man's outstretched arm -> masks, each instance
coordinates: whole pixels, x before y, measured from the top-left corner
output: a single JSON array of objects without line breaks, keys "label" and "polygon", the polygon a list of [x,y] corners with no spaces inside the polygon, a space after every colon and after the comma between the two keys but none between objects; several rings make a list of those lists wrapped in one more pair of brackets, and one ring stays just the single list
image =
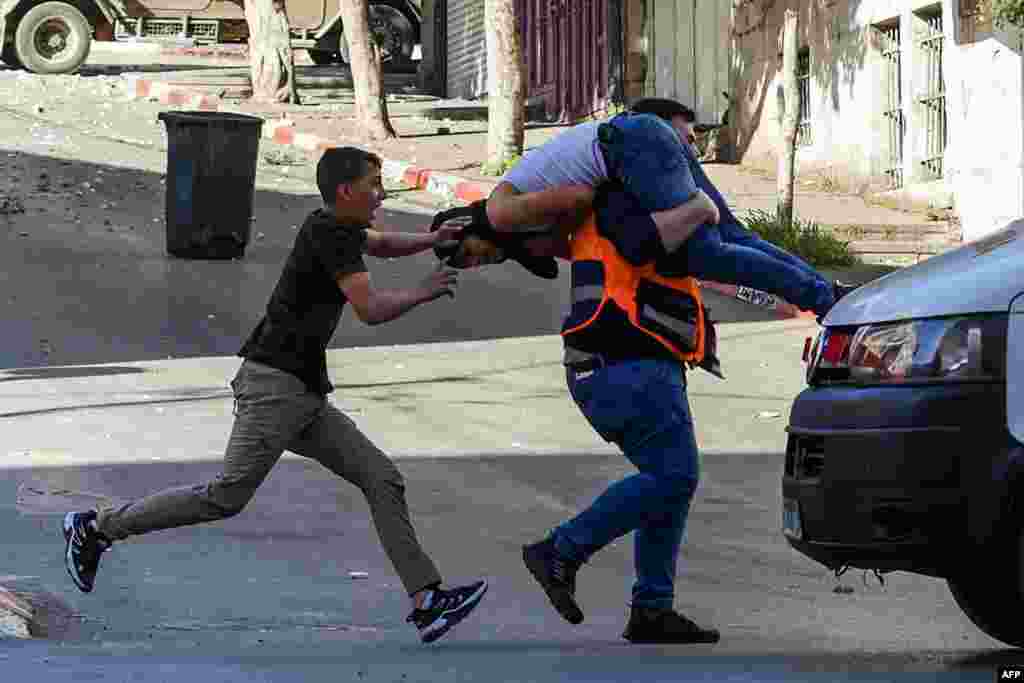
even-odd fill
[{"label": "man's outstretched arm", "polygon": [[511,183],[501,181],[486,201],[486,211],[490,224],[499,232],[515,232],[528,231],[535,228],[580,219],[592,208],[595,193],[592,187],[585,185],[573,185],[556,187],[536,192],[521,193]]},{"label": "man's outstretched arm", "polygon": [[[496,230],[509,232],[524,231],[540,225],[578,225],[587,212],[592,209],[595,192],[590,186],[578,185],[559,187],[532,193],[520,193],[509,183],[501,182],[487,201],[486,206],[489,220]],[[657,240],[650,234],[636,253],[645,255],[644,262],[652,260],[662,251],[670,253],[680,247],[701,224],[719,222],[719,211],[714,202],[701,190],[692,199],[677,207],[650,214],[656,228]]]}]

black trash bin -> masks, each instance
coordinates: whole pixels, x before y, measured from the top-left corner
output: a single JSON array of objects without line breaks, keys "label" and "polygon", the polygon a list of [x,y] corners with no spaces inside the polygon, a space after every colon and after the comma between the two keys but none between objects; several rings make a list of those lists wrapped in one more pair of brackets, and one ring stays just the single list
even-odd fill
[{"label": "black trash bin", "polygon": [[168,143],[166,190],[166,249],[171,256],[198,259],[232,259],[242,257],[250,238],[256,168],[263,120],[257,117],[229,113],[190,111],[167,111],[157,115],[167,127]]}]

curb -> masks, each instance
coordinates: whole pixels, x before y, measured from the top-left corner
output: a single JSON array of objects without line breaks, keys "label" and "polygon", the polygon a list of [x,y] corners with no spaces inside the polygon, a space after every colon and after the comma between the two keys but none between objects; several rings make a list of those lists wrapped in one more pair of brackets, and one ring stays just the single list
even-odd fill
[{"label": "curb", "polygon": [[[474,202],[488,197],[496,184],[469,180],[457,176],[418,167],[408,162],[383,159],[382,176],[392,182],[399,181],[409,187],[427,191],[450,201]],[[138,78],[134,84],[134,99],[157,99],[164,104],[216,111],[222,102],[220,97],[213,95],[203,95],[182,87],[177,87],[164,82]],[[750,288],[702,280],[701,287],[735,299],[771,310],[788,318],[814,318],[814,313],[799,308],[771,294]],[[305,151],[320,154],[325,150],[340,144],[317,135],[296,131],[294,120],[266,120],[262,130],[262,137],[278,144],[296,147]]]},{"label": "curb", "polygon": [[248,50],[247,46],[241,46],[236,48],[195,46],[165,46],[160,48],[160,54],[164,56],[183,56],[224,58],[242,61],[248,60]]},{"label": "curb", "polygon": [[219,96],[199,93],[161,81],[138,78],[129,84],[129,99],[139,99],[154,100],[170,106],[212,111],[218,110],[222,101]]}]

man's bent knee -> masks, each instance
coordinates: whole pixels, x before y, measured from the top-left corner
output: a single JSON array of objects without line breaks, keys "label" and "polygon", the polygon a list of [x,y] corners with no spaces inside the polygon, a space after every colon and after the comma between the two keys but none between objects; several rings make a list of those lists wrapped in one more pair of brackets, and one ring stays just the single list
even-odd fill
[{"label": "man's bent knee", "polygon": [[205,501],[208,513],[218,519],[226,519],[238,515],[248,504],[254,496],[258,483],[255,487],[249,482],[243,481],[231,481],[219,479],[207,485],[206,490]]}]

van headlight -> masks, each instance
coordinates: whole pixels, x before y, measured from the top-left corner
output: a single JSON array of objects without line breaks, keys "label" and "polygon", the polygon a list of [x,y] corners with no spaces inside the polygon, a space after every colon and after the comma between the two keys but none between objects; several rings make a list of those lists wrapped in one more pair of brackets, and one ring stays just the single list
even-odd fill
[{"label": "van headlight", "polygon": [[816,343],[808,375],[811,384],[843,382],[871,384],[920,383],[970,381],[997,381],[1005,378],[1007,319],[1006,315],[981,315],[949,318],[936,318],[868,325],[852,328],[835,328],[824,330]]}]

